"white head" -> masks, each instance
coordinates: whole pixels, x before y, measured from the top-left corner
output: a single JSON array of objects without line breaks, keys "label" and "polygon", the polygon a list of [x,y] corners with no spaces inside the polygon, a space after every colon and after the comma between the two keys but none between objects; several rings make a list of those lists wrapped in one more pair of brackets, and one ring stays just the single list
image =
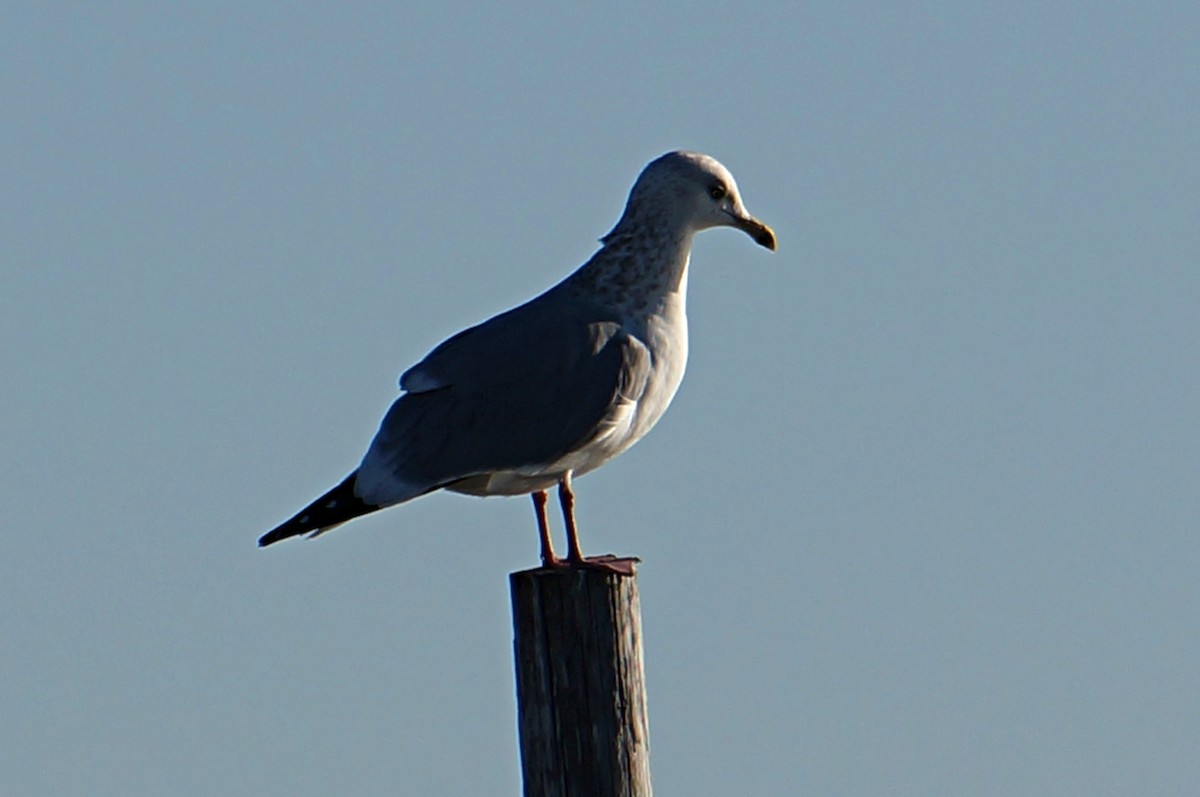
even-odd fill
[{"label": "white head", "polygon": [[606,243],[643,224],[662,225],[678,230],[687,237],[701,230],[719,226],[733,227],[747,233],[759,244],[771,250],[776,249],[776,238],[770,227],[750,215],[743,204],[734,178],[726,168],[711,156],[695,152],[675,151],[663,155],[646,166],[632,188],[624,213],[614,229],[603,239]]}]

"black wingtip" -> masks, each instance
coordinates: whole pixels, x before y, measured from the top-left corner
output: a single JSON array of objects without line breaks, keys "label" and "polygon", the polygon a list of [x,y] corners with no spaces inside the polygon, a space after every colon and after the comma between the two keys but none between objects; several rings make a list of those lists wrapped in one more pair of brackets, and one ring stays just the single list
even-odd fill
[{"label": "black wingtip", "polygon": [[268,546],[285,539],[328,529],[359,516],[375,511],[380,508],[366,503],[354,493],[357,470],[340,483],[284,523],[260,537],[257,544],[260,548]]},{"label": "black wingtip", "polygon": [[259,538],[258,547],[263,548],[291,537],[309,533],[317,529],[308,527],[307,523],[300,522],[300,518],[304,517],[305,511],[301,513]]},{"label": "black wingtip", "polygon": [[259,548],[266,547],[287,537],[286,535],[279,533],[279,528],[260,537],[257,544]]}]

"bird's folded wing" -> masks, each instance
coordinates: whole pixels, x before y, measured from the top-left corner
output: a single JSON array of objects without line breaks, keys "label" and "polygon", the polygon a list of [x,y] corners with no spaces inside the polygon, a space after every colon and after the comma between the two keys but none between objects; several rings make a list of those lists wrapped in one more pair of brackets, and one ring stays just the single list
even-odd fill
[{"label": "bird's folded wing", "polygon": [[360,492],[380,503],[397,501],[470,476],[552,462],[604,431],[606,419],[643,393],[651,365],[647,348],[620,326],[611,314],[574,304],[536,300],[451,337],[400,378],[407,392],[391,406],[360,468]]}]

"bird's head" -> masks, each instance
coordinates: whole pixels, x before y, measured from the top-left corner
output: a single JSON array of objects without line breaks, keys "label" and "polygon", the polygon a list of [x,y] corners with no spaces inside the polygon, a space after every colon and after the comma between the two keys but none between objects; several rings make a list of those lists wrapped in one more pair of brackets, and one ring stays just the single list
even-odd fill
[{"label": "bird's head", "polygon": [[623,218],[610,236],[617,234],[627,223],[653,221],[680,229],[686,235],[714,227],[727,226],[742,230],[759,244],[771,250],[776,250],[776,237],[771,228],[751,215],[746,209],[733,176],[722,164],[710,156],[695,152],[675,151],[663,155],[646,166],[632,188]]}]

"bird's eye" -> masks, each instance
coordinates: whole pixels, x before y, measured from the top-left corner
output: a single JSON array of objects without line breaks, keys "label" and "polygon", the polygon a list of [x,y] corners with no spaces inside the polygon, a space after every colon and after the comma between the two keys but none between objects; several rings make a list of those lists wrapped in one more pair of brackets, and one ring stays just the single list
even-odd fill
[{"label": "bird's eye", "polygon": [[727,192],[724,186],[718,183],[709,187],[709,195],[715,200],[719,200],[725,197]]}]

